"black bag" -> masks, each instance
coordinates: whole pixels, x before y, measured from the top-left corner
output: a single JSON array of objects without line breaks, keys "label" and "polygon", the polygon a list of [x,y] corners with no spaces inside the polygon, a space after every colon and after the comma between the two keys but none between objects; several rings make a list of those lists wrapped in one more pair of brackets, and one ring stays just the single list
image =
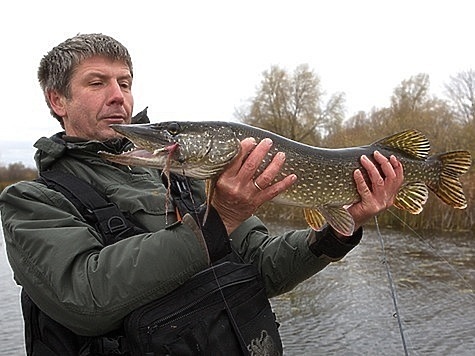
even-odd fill
[{"label": "black bag", "polygon": [[226,261],[198,273],[184,284],[167,295],[140,308],[130,314],[124,322],[124,327],[129,349],[132,355],[268,355],[282,355],[282,347],[277,324],[257,269],[252,265]]},{"label": "black bag", "polygon": [[50,318],[37,307],[28,296],[24,290],[21,291],[21,303],[23,315],[25,323],[25,342],[26,354],[34,356],[78,355],[81,346],[87,342],[88,338],[77,335],[67,328]]}]

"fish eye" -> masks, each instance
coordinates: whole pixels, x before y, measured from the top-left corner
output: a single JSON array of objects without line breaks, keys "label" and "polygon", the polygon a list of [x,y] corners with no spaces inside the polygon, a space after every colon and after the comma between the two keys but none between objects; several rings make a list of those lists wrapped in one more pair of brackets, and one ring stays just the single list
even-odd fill
[{"label": "fish eye", "polygon": [[176,122],[172,122],[167,126],[167,130],[171,135],[175,135],[179,133],[180,131],[180,125]]}]

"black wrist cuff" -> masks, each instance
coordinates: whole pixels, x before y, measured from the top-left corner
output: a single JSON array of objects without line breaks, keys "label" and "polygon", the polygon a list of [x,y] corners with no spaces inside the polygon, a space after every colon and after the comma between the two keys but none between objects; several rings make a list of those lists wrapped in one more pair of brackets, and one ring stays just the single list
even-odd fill
[{"label": "black wrist cuff", "polygon": [[[210,259],[212,263],[224,257],[231,252],[231,248],[229,239],[226,228],[216,210],[212,206],[202,205],[198,209],[196,214],[191,214],[195,219],[200,227],[206,243]],[[206,221],[204,221],[206,212],[207,211]]]},{"label": "black wrist cuff", "polygon": [[315,231],[316,240],[309,245],[310,250],[318,257],[322,255],[325,255],[333,259],[339,259],[343,257],[356,246],[357,246],[362,237],[362,230],[361,226],[352,236],[345,238],[341,238],[337,236],[332,228],[328,225],[319,231]]}]

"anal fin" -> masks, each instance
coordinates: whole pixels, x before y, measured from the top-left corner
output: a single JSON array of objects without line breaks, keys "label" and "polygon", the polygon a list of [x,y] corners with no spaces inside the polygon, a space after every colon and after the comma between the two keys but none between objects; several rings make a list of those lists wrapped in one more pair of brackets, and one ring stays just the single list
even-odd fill
[{"label": "anal fin", "polygon": [[396,197],[394,202],[394,206],[402,210],[408,211],[412,214],[419,214],[423,209],[423,205],[427,202],[429,194],[428,188],[424,183],[420,182],[411,182],[401,187]]}]

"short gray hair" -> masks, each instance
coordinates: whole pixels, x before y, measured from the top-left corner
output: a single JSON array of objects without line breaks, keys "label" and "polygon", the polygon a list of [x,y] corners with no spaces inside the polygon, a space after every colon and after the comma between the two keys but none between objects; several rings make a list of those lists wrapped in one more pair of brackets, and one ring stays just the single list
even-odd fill
[{"label": "short gray hair", "polygon": [[126,47],[112,37],[101,34],[79,34],[66,40],[55,47],[46,54],[40,62],[38,73],[38,79],[46,100],[48,106],[52,115],[63,125],[62,120],[52,109],[47,96],[49,91],[54,90],[69,99],[71,95],[70,81],[76,67],[84,60],[94,56],[104,56],[110,59],[124,61],[129,68],[131,74],[133,77],[133,71],[132,60]]}]

